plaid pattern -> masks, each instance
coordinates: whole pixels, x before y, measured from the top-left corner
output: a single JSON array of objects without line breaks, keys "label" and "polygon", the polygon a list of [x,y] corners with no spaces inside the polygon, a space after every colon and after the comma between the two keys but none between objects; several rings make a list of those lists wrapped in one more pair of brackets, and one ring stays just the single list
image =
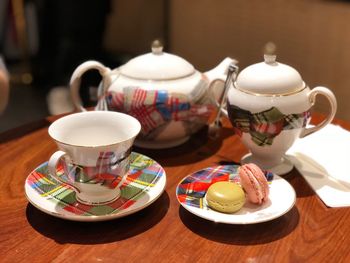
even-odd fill
[{"label": "plaid pattern", "polygon": [[228,109],[229,117],[231,121],[236,133],[240,136],[244,133],[248,133],[251,135],[253,142],[260,146],[272,145],[274,138],[278,135],[284,130],[288,130],[305,127],[308,123],[310,119],[310,111],[306,111],[301,113],[284,115],[277,108],[273,107],[268,110],[262,112],[254,113],[247,111],[235,106],[228,105]]},{"label": "plaid pattern", "polygon": [[[238,175],[238,171],[239,165],[220,165],[222,166],[209,167],[202,170],[196,172],[184,178],[179,184],[176,190],[177,197],[179,202],[187,205],[203,209],[208,209],[204,200],[207,190],[213,183],[221,181],[229,181],[234,182],[239,184],[240,180]],[[265,172],[268,182],[271,182],[273,179],[273,174],[269,172]]]},{"label": "plaid pattern", "polygon": [[172,120],[190,122],[201,123],[205,124],[214,111],[214,105],[209,103],[193,102],[187,95],[176,93],[170,93],[164,90],[148,90],[136,87],[125,87],[122,92],[107,92],[105,98],[108,106],[108,110],[123,112],[133,116],[139,120],[142,126],[141,134],[145,136],[153,130],[166,124]]},{"label": "plaid pattern", "polygon": [[[165,175],[163,168],[155,161],[143,155],[132,152],[130,157],[131,159],[131,164],[129,173],[124,183],[121,187],[121,197],[111,203],[104,205],[88,205],[79,203],[76,199],[74,191],[68,186],[58,182],[48,174],[47,163],[44,163],[29,175],[27,181],[31,187],[43,197],[47,198],[58,206],[76,215],[91,216],[95,216],[111,214],[116,214],[126,209],[131,206],[140,198],[145,195],[150,188],[154,186],[161,177]],[[57,175],[61,176],[65,176],[62,168],[57,169]]]},{"label": "plaid pattern", "polygon": [[71,162],[71,160],[60,161],[57,170],[64,172],[66,175],[68,182],[74,183],[75,182],[91,184],[98,184],[101,186],[112,189],[118,187],[120,184],[124,174],[129,170],[129,157],[131,150],[130,148],[124,156],[119,156],[113,152],[101,152],[96,162],[96,166],[85,166],[77,165]]}]

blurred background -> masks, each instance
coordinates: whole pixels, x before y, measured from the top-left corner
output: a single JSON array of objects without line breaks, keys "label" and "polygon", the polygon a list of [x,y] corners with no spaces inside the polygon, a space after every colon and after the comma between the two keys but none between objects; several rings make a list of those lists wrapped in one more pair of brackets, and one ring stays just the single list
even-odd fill
[{"label": "blurred background", "polygon": [[[9,78],[10,93],[7,106],[0,116],[0,132],[50,115],[73,111],[68,90],[69,79],[75,68],[82,62],[92,59],[100,61],[110,68],[118,67],[137,55],[149,52],[151,43],[154,39],[161,39],[165,46],[165,51],[181,56],[190,62],[200,71],[205,71],[213,67],[225,57],[230,56],[238,60],[240,69],[263,60],[262,51],[265,44],[272,40],[277,46],[278,61],[290,65],[298,70],[307,84],[312,88],[319,85],[329,87],[335,94],[338,101],[338,112],[336,117],[350,121],[349,107],[350,89],[350,2],[331,0],[272,0],[268,1],[252,0],[193,0],[189,1],[181,0],[58,0],[0,0],[0,54],[6,66]],[[95,91],[100,79],[97,72],[87,72],[83,79],[81,93],[85,106],[95,105]],[[316,110],[327,113],[328,105],[326,101],[318,98]]]}]

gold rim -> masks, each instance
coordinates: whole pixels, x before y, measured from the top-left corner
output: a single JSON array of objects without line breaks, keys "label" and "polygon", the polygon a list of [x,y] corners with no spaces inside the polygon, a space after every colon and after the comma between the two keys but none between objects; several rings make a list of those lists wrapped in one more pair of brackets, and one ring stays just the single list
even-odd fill
[{"label": "gold rim", "polygon": [[[113,147],[119,144],[121,144],[131,140],[134,140],[139,134],[142,128],[140,123],[135,117],[131,116],[128,116],[136,120],[136,124],[137,124],[135,135],[123,140],[117,141],[112,142],[108,144],[94,145],[76,145],[78,144],[64,142],[57,138],[56,133],[55,135],[52,126],[57,125],[57,121],[58,122],[64,118],[68,118],[73,115],[78,114],[85,114],[88,112],[91,113],[96,113],[100,111],[87,111],[87,112],[83,112],[75,113],[65,116],[53,122],[48,128],[48,133],[51,138],[57,143],[55,144],[59,144],[72,147],[81,148],[86,148],[93,149],[100,148]],[[126,115],[128,114],[116,112],[119,114]],[[105,111],[107,112],[114,113],[111,111]]]},{"label": "gold rim", "polygon": [[233,83],[234,88],[242,92],[250,95],[266,97],[279,97],[292,95],[300,92],[307,88],[308,88],[308,86],[304,84],[301,88],[294,91],[287,92],[283,93],[274,94],[264,93],[257,93],[246,90],[241,89],[235,84],[237,83]]},{"label": "gold rim", "polygon": [[88,148],[93,149],[100,148],[113,147],[119,144],[121,144],[133,139],[137,137],[137,135],[129,139],[118,142],[112,143],[113,144],[99,145],[88,146],[82,145],[76,145],[62,142],[56,139],[55,139],[50,135],[51,138],[58,144],[59,144],[72,147],[81,148]]}]

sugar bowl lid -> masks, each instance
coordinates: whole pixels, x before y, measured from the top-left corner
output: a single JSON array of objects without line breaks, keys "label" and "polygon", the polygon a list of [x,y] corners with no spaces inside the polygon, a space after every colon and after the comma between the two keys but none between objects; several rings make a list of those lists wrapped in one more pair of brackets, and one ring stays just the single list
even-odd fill
[{"label": "sugar bowl lid", "polygon": [[182,78],[190,75],[195,72],[193,65],[188,62],[184,59],[178,56],[164,52],[163,51],[163,45],[157,40],[152,43],[152,52],[133,58],[120,68],[120,72],[124,75],[131,78],[147,80],[168,80]]},{"label": "sugar bowl lid", "polygon": [[254,64],[249,66],[241,71],[236,80],[235,85],[236,88],[242,91],[256,95],[275,96],[286,95],[296,93],[305,88],[305,84],[297,70],[290,66],[280,63],[276,61],[275,48],[274,43],[268,43],[265,47],[264,62]]}]

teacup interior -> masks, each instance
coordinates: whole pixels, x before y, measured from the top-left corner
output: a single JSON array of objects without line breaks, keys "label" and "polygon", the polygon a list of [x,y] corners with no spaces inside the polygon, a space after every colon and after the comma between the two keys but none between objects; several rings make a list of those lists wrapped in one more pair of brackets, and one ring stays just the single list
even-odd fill
[{"label": "teacup interior", "polygon": [[49,126],[49,135],[55,140],[62,143],[79,146],[100,146],[109,145],[122,142],[131,139],[135,138],[140,131],[141,127],[140,123],[133,117],[123,113],[104,111],[91,111],[87,112],[84,112],[68,115],[57,120]]}]

